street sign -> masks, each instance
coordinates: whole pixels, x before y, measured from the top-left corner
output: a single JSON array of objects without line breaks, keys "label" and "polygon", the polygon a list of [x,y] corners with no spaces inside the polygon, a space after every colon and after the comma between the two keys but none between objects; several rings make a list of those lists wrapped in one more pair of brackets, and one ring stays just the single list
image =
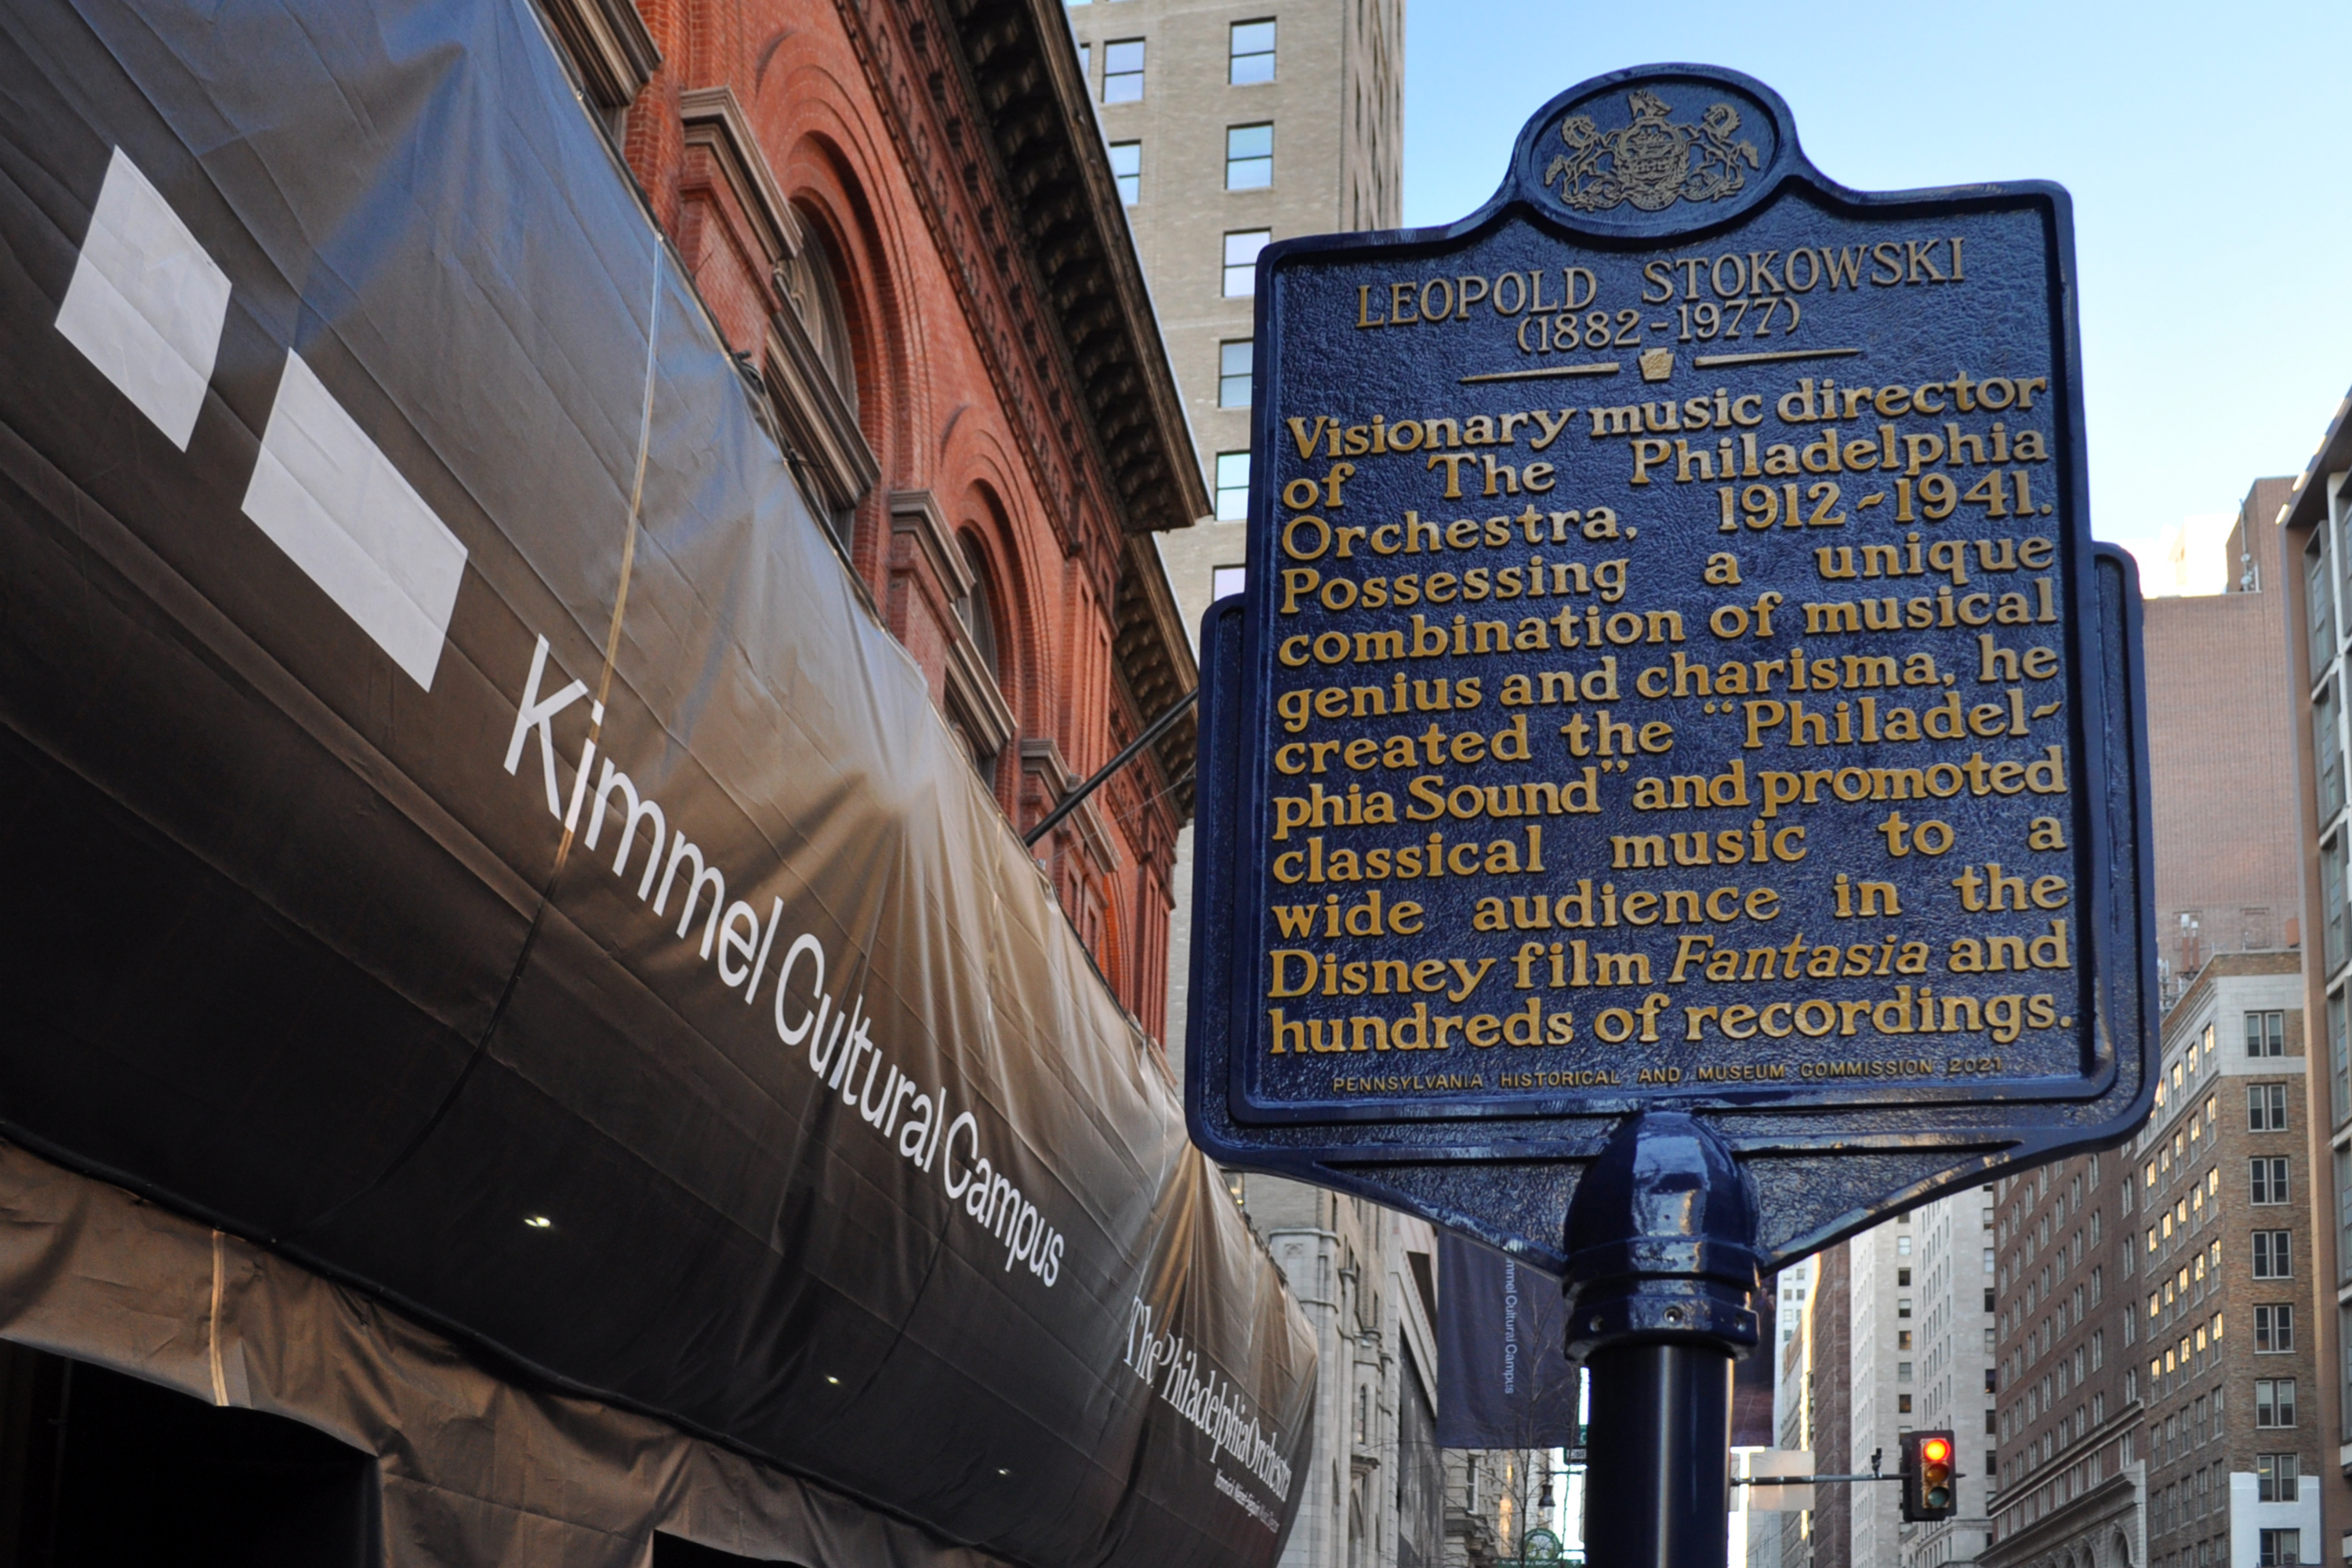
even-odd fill
[{"label": "street sign", "polygon": [[1637,1112],[1689,1113],[1729,1151],[1754,1193],[1756,1260],[1767,1267],[1996,1167],[2116,1141],[2148,1108],[2156,1019],[2137,584],[2127,558],[2090,540],[2069,198],[2042,182],[1880,195],[1843,189],[1810,165],[1785,103],[1758,80],[1677,64],[1601,77],[1556,98],[1526,124],[1495,198],[1446,228],[1279,240],[1258,261],[1248,588],[1207,615],[1188,1097],[1194,1138],[1222,1162],[1296,1174],[1410,1208],[1565,1271],[1561,1221],[1586,1163]]}]

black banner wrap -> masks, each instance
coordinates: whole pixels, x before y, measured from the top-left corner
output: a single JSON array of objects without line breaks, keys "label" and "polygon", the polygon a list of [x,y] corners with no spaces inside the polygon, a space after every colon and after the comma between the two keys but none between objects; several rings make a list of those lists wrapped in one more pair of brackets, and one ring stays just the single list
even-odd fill
[{"label": "black banner wrap", "polygon": [[1273,1563],[1298,1499],[1315,1366],[1304,1323],[1185,1135],[1164,1069],[1092,971],[1047,888],[795,491],[735,368],[521,0],[152,8],[26,0],[0,23],[0,967],[10,1004],[0,1099],[8,1134],[368,1287],[557,1382],[666,1416],[985,1549],[1027,1563]]}]

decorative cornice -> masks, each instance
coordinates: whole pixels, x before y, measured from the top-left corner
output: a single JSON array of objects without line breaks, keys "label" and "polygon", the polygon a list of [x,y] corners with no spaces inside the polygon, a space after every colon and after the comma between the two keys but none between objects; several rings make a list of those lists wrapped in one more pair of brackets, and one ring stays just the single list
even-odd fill
[{"label": "decorative cornice", "polygon": [[982,110],[999,183],[1026,237],[1025,256],[1055,324],[1088,415],[1090,430],[1121,500],[1128,531],[1158,531],[1191,525],[1212,510],[1183,407],[1076,53],[1063,0],[933,0],[956,33],[968,87]]},{"label": "decorative cornice", "polygon": [[[1198,683],[1188,638],[1149,532],[1187,525],[1210,510],[1209,496],[1058,0],[837,0],[837,11],[875,96],[1065,556],[1080,557],[1112,621],[1123,685],[1144,723]],[[1154,747],[1162,781],[1184,773],[1195,742],[1189,717]],[[1189,783],[1169,803],[1174,824],[1190,816]]]},{"label": "decorative cornice", "polygon": [[[1208,510],[1207,494],[1077,69],[1061,6],[1045,0],[897,0],[885,5],[838,0],[837,9],[871,85],[1030,467],[1039,495],[1068,503],[1052,518],[1066,554],[1078,554],[1091,529],[1116,514],[1131,531],[1186,526]],[[1093,560],[1107,601],[1114,590],[1114,550],[1106,540]]]},{"label": "decorative cornice", "polygon": [[[1140,536],[1128,540],[1115,611],[1115,652],[1141,729],[1198,686],[1198,670],[1181,617],[1152,539]],[[1173,784],[1188,772],[1198,743],[1195,715],[1186,714],[1151,749],[1163,781]],[[1191,816],[1195,785],[1187,780],[1169,795],[1173,824],[1180,825]]]},{"label": "decorative cornice", "polygon": [[980,173],[961,152],[968,129],[961,119],[947,115],[922,85],[934,82],[943,90],[953,67],[939,57],[938,30],[923,0],[869,5],[866,0],[836,0],[836,11],[863,68],[963,311],[983,351],[982,355],[1065,556],[1078,555],[1087,529],[1087,500],[1103,500],[1043,435],[1051,429],[1070,437],[1066,400],[1040,384],[1023,340],[1043,344],[1046,334],[1003,289],[1006,273],[1019,267],[982,192]]},{"label": "decorative cornice", "polygon": [[607,112],[627,108],[663,64],[661,54],[633,0],[541,0],[542,10],[571,61],[592,104]]}]

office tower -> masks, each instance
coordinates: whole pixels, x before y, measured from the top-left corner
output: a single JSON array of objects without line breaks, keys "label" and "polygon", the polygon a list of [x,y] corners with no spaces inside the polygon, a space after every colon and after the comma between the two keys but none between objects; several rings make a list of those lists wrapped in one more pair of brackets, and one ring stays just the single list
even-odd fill
[{"label": "office tower", "polygon": [[[2101,1564],[2149,1563],[2142,1506],[2148,1470],[2141,1443],[2143,1379],[2134,1364],[2142,1339],[2135,1309],[2137,1281],[2157,1264],[2138,1265],[2133,1238],[2147,1200],[2137,1197],[2129,1145],[2126,1150],[2075,1157],[1994,1184],[1996,1450],[1991,1501],[1993,1543],[1979,1558],[1982,1568],[2084,1559]],[[2201,1249],[2214,1235],[2200,1199],[2196,1243]],[[2166,1264],[2189,1242],[2169,1240]],[[2211,1145],[2200,1131],[2199,1156]]]},{"label": "office tower", "polygon": [[1817,1504],[1834,1507],[1842,1491],[1851,1526],[1851,1561],[1923,1568],[1975,1561],[1987,1537],[1984,1472],[1969,1457],[1986,1458],[1986,1368],[1990,1360],[1989,1189],[1969,1188],[1895,1217],[1848,1242],[1850,1344],[1847,1364],[1851,1404],[1849,1447],[1830,1459],[1847,1473],[1898,1472],[1902,1434],[1917,1429],[1949,1428],[1959,1448],[1958,1510],[1953,1519],[1934,1523],[1908,1524],[1900,1519],[1900,1486],[1892,1482],[1861,1482],[1817,1490]]},{"label": "office tower", "polygon": [[[1996,1428],[1991,1379],[1996,1289],[1995,1211],[1992,1189],[1988,1186],[1952,1193],[1916,1212],[1911,1220],[1916,1236],[1912,1345],[1914,1418],[1897,1426],[1951,1430],[1958,1454],[1957,1511],[1948,1521],[1896,1525],[1902,1568],[1928,1568],[1975,1562],[1989,1541],[1988,1508]],[[1898,1405],[1903,1384],[1898,1359]]]},{"label": "office tower", "polygon": [[[1816,1274],[1807,1326],[1810,1347],[1805,1422],[1818,1473],[1834,1473],[1850,1458],[1856,1422],[1851,1373],[1853,1336],[1851,1278],[1863,1240],[1857,1237],[1815,1254]],[[1789,1536],[1784,1531],[1784,1568],[1848,1568],[1853,1535],[1851,1501],[1843,1487],[1824,1486],[1814,1489],[1813,1509],[1800,1517],[1803,1555],[1789,1552]]]},{"label": "office tower", "polygon": [[1403,0],[1096,0],[1068,8],[1124,201],[1215,503],[1215,521],[1165,542],[1168,564],[1193,623],[1210,597],[1238,587],[1248,468],[1255,260],[1265,243],[1304,235],[1396,227],[1401,221]]}]

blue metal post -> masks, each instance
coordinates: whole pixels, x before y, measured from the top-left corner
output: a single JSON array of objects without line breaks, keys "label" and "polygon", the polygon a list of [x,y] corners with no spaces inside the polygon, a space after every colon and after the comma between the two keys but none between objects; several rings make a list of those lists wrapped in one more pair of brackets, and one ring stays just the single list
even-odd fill
[{"label": "blue metal post", "polygon": [[1758,1344],[1759,1324],[1750,1302],[1759,1284],[1756,1205],[1752,1190],[1721,1139],[1706,1124],[1685,1113],[1658,1111],[1637,1116],[1622,1125],[1579,1185],[1567,1215],[1569,1357],[1587,1363],[1591,1374],[1585,1538],[1588,1562],[1612,1568],[1718,1568],[1727,1559],[1732,1364]]}]

